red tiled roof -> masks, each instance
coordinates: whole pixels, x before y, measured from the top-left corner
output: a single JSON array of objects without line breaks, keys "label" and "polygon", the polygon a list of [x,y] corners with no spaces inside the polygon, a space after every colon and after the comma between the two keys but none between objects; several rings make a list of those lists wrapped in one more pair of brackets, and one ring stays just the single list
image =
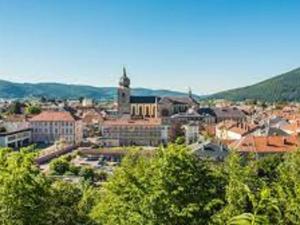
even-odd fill
[{"label": "red tiled roof", "polygon": [[30,119],[30,121],[45,121],[49,122],[54,121],[66,121],[71,122],[75,121],[75,120],[72,115],[68,112],[63,112],[49,111],[45,111],[37,115]]},{"label": "red tiled roof", "polygon": [[253,124],[247,123],[238,123],[234,121],[224,121],[220,123],[217,126],[218,129],[223,129],[236,133],[241,134],[239,135],[244,135],[258,128],[258,126]]},{"label": "red tiled roof", "polygon": [[241,152],[250,152],[265,153],[269,153],[288,152],[296,150],[300,145],[300,144],[299,140],[297,136],[287,136],[289,137],[281,136],[246,136],[240,140],[236,141],[229,145],[229,147],[237,150]]}]

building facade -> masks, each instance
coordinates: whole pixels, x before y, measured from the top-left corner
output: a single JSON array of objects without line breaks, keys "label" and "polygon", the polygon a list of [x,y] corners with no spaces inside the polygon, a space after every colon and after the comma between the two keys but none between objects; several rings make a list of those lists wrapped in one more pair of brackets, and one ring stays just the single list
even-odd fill
[{"label": "building facade", "polygon": [[132,96],[130,86],[130,80],[126,73],[126,69],[123,67],[123,74],[119,82],[118,92],[117,96],[118,110],[119,117],[127,116],[133,119],[154,118],[169,117],[174,114],[186,112],[189,108],[193,107],[198,110],[199,105],[197,101],[193,97],[191,90],[189,92],[187,96],[178,96],[180,97],[168,96],[163,97],[155,96]]},{"label": "building facade", "polygon": [[102,128],[102,135],[103,145],[107,147],[118,146],[157,146],[161,144],[167,144],[168,140],[168,127],[162,124],[160,120],[155,119],[143,120],[121,120],[117,120],[105,121]]},{"label": "building facade", "polygon": [[64,142],[72,144],[80,143],[82,139],[82,126],[80,121],[77,122],[72,115],[68,112],[45,111],[30,119],[30,123],[32,130],[32,138],[33,142],[44,143],[50,144],[60,140],[66,141]]},{"label": "building facade", "polygon": [[4,132],[0,133],[0,146],[3,147],[9,147],[15,149],[29,145],[32,141],[32,130],[29,128],[24,128],[26,129],[21,129],[17,130]]}]

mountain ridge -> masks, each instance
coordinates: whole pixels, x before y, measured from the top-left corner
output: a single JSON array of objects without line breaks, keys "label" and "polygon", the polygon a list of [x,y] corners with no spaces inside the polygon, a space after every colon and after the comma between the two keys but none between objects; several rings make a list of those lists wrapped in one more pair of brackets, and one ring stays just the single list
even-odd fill
[{"label": "mountain ridge", "polygon": [[[116,98],[117,91],[117,87],[97,87],[88,85],[72,84],[67,84],[55,82],[46,82],[32,83],[28,82],[20,83],[4,80],[0,79],[0,98],[5,99],[20,99],[34,97],[58,98],[61,99],[76,99],[82,97],[92,98],[94,99],[106,101],[107,100],[112,100]],[[132,94],[145,96],[145,95],[168,96],[185,96],[189,94],[178,91],[174,91],[166,89],[154,89],[142,88],[138,87],[136,88],[132,88]],[[200,96],[194,95],[196,97]]]},{"label": "mountain ridge", "polygon": [[213,94],[208,97],[210,99],[224,99],[236,101],[240,101],[248,99],[252,99],[272,102],[277,101],[300,101],[300,67],[292,70],[272,77],[252,85],[249,85],[244,87],[236,88],[220,92]]}]

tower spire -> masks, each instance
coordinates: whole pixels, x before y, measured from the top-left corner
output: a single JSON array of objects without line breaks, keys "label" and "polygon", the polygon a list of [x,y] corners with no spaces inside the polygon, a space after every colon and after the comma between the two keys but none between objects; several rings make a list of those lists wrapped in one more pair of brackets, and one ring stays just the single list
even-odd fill
[{"label": "tower spire", "polygon": [[190,86],[189,89],[188,94],[191,99],[192,97],[192,90]]},{"label": "tower spire", "polygon": [[130,84],[130,80],[127,76],[127,74],[125,66],[123,66],[123,73],[121,77],[119,82],[119,86],[121,86],[129,88]]},{"label": "tower spire", "polygon": [[123,76],[126,77],[127,77],[126,69],[124,65],[123,67]]}]

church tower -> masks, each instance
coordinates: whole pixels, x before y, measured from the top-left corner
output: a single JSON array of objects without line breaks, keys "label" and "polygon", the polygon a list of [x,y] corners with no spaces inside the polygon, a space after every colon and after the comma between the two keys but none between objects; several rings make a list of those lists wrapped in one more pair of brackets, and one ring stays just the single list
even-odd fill
[{"label": "church tower", "polygon": [[123,74],[121,78],[120,78],[118,90],[118,110],[119,116],[125,116],[123,115],[130,116],[130,80],[127,76],[126,70],[124,66],[123,69]]}]

